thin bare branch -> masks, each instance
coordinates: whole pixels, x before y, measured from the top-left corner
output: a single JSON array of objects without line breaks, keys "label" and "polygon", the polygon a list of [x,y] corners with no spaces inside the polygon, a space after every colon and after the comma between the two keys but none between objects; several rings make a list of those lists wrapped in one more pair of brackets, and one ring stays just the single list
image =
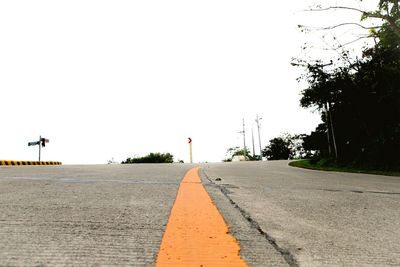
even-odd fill
[{"label": "thin bare branch", "polygon": [[[381,19],[387,21],[391,18],[393,19],[390,14],[389,6],[388,8],[387,6],[386,13],[388,14],[383,14],[376,12],[367,11],[360,9],[352,7],[340,6],[330,6],[332,7],[322,8],[315,8],[303,10],[303,12],[307,12],[314,11],[312,12],[319,11],[326,11],[330,10],[341,9],[355,11],[362,13],[364,15],[369,18],[374,18]],[[395,4],[395,9],[400,11],[399,8],[399,4],[397,1]]]},{"label": "thin bare branch", "polygon": [[346,46],[361,40],[364,39],[372,38],[369,36],[361,36],[351,41],[347,42],[343,44],[341,44],[339,43],[336,47],[332,46],[329,47],[331,48],[322,48],[322,50],[330,51],[335,50],[341,49],[342,48]]},{"label": "thin bare branch", "polygon": [[[347,52],[345,52],[344,48],[344,44],[343,46],[335,37],[335,40],[338,44],[338,48],[337,46],[336,50],[341,58],[342,58],[342,60],[347,62],[351,68],[354,68],[350,66],[352,66],[352,64],[349,57],[347,56]],[[341,53],[337,50],[341,49],[342,52]]]},{"label": "thin bare branch", "polygon": [[303,10],[307,12],[312,11],[316,12],[321,11],[336,10],[334,9],[349,10],[359,12],[363,14],[363,17],[368,18],[373,18],[380,19],[388,23],[390,28],[393,30],[396,35],[400,37],[400,28],[397,24],[395,19],[394,18],[390,16],[390,13],[388,9],[386,10],[387,14],[387,15],[379,13],[380,12],[370,12],[356,8],[352,7],[340,6],[333,6],[325,8],[320,8]]},{"label": "thin bare branch", "polygon": [[368,13],[367,16],[368,14],[368,18],[376,18],[381,19],[387,21],[389,17],[390,16],[380,14],[378,13]]},{"label": "thin bare branch", "polygon": [[370,38],[372,37],[368,35],[366,36],[361,36],[352,41],[347,42],[341,45],[343,47],[351,44],[361,40],[364,39]]},{"label": "thin bare branch", "polygon": [[324,27],[313,27],[302,25],[298,25],[299,28],[313,29],[316,30],[329,30],[344,26],[353,25],[357,26],[366,30],[374,29],[378,29],[382,27],[382,25],[378,26],[373,26],[367,27],[358,23],[348,22],[350,23],[341,23],[336,25]]},{"label": "thin bare branch", "polygon": [[353,25],[357,26],[366,30],[375,29],[377,29],[381,27],[382,26],[373,26],[367,27],[362,25],[358,23],[343,23],[335,25],[327,27],[320,28],[324,30],[334,29],[342,26]]},{"label": "thin bare branch", "polygon": [[355,11],[365,14],[370,13],[368,12],[357,8],[342,6],[331,6],[333,7],[322,8],[314,9],[302,10],[305,11],[325,11],[337,9],[342,9]]},{"label": "thin bare branch", "polygon": [[303,10],[306,11],[326,11],[330,10],[341,9],[355,11],[362,13],[365,16],[369,18],[374,18],[381,19],[387,21],[390,16],[380,14],[376,12],[370,12],[356,8],[343,6],[332,6],[332,7],[313,9]]}]

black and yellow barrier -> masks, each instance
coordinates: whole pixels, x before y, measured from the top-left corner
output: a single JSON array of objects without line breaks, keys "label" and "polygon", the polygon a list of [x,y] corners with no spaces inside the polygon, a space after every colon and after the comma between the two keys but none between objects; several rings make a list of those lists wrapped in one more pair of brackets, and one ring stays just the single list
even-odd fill
[{"label": "black and yellow barrier", "polygon": [[13,166],[38,165],[62,165],[62,163],[61,162],[49,161],[24,161],[6,160],[0,160],[0,166],[2,165],[9,166]]}]

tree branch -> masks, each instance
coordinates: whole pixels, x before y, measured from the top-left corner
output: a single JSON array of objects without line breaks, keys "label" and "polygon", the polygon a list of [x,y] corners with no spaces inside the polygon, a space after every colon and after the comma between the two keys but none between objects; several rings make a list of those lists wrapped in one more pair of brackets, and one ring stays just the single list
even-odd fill
[{"label": "tree branch", "polygon": [[350,44],[354,43],[360,40],[369,38],[372,37],[368,35],[366,36],[361,36],[357,38],[352,41],[350,41],[346,43],[345,43],[341,46],[346,46]]},{"label": "tree branch", "polygon": [[328,50],[336,50],[340,48],[342,48],[346,46],[361,40],[364,39],[370,38],[372,37],[368,35],[366,36],[361,36],[351,41],[347,42],[343,44],[338,43],[340,44],[335,48],[336,47],[331,47],[331,49],[325,49]]},{"label": "tree branch", "polygon": [[334,6],[330,7],[324,8],[313,9],[303,10],[306,11],[325,11],[337,9],[343,9],[347,10],[356,11],[364,14],[368,14],[369,12],[359,9],[351,7],[339,6]]},{"label": "tree branch", "polygon": [[400,27],[396,24],[396,20],[389,18],[387,20],[389,24],[389,26],[398,37],[400,37]]},{"label": "tree branch", "polygon": [[367,27],[362,25],[358,23],[354,23],[350,22],[352,23],[343,23],[327,27],[321,28],[326,30],[333,29],[343,26],[352,25],[353,25],[357,26],[366,30],[375,29],[377,29],[381,27],[382,26],[375,26]]},{"label": "tree branch", "polygon": [[[382,27],[382,25],[378,26],[374,26],[368,27],[362,25],[358,23],[348,22],[350,23],[343,23],[331,26],[325,27],[312,27],[313,29],[318,30],[329,30],[337,28],[342,26],[353,25],[354,25],[367,30],[373,29],[377,29],[381,27]],[[311,28],[311,27],[303,25],[298,25],[299,28]]]},{"label": "tree branch", "polygon": [[[345,10],[349,10],[353,11],[360,12],[364,18],[373,18],[380,19],[388,23],[390,28],[391,28],[396,35],[400,37],[400,28],[396,22],[397,20],[391,16],[388,7],[386,11],[389,13],[386,15],[382,14],[378,12],[367,12],[367,11],[356,8],[343,6],[331,6],[333,7],[322,8],[303,10],[306,11],[324,11],[340,9]],[[329,27],[326,29],[332,29],[340,26],[340,24],[336,26]],[[398,3],[396,3],[394,8],[398,7]],[[361,25],[357,25],[360,26],[363,28],[365,28]],[[373,27],[369,28],[366,29],[373,29]],[[356,25],[356,23],[353,24]]]}]

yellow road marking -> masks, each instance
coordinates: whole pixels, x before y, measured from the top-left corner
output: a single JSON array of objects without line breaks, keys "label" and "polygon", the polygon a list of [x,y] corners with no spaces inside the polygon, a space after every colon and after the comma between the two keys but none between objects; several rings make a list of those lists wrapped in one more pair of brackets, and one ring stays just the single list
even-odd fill
[{"label": "yellow road marking", "polygon": [[198,168],[192,168],[185,176],[181,183],[163,238],[157,260],[157,267],[168,266],[248,266],[239,255],[240,247],[233,236],[229,234],[229,230],[224,220],[201,183],[198,173]]},{"label": "yellow road marking", "polygon": [[48,161],[42,162],[44,161],[24,161],[6,160],[0,160],[0,166],[4,165],[11,166],[29,165],[62,165],[62,163],[60,162]]}]

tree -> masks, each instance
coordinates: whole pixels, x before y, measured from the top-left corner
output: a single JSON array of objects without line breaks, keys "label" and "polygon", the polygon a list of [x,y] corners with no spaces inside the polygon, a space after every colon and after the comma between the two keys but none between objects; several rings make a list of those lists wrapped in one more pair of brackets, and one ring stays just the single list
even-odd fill
[{"label": "tree", "polygon": [[303,138],[303,147],[305,151],[309,151],[307,157],[328,158],[331,156],[330,150],[327,139],[327,127],[326,123],[320,123],[314,131],[312,131],[310,135],[304,135]]},{"label": "tree", "polygon": [[283,137],[277,137],[275,138],[274,138],[269,141],[269,145],[265,147],[265,148],[262,152],[263,156],[267,158],[269,160],[278,160],[287,159],[285,160],[292,158],[293,154],[293,152],[291,149],[291,144],[292,146],[291,140]]},{"label": "tree", "polygon": [[[396,48],[382,47],[378,45],[376,47],[364,51],[364,59],[354,62],[357,66],[358,72],[352,72],[347,66],[328,72],[317,73],[320,78],[315,79],[317,67],[313,66],[308,69],[309,77],[308,81],[309,87],[304,90],[301,105],[308,108],[313,107],[320,111],[327,133],[328,151],[333,149],[332,140],[337,143],[337,160],[346,163],[358,163],[366,165],[375,164],[382,166],[394,166],[398,160],[395,153],[399,148],[398,135],[400,128],[400,50]],[[320,79],[321,75],[325,79]],[[326,106],[322,105],[326,101]]]},{"label": "tree", "polygon": [[268,160],[293,159],[301,159],[308,158],[312,157],[314,152],[313,149],[305,148],[304,143],[305,134],[297,134],[293,135],[285,133],[280,136],[269,140],[269,145],[265,147],[262,152],[264,157],[267,157]]},{"label": "tree", "polygon": [[304,146],[304,138],[308,135],[304,134],[300,134],[296,135],[288,135],[290,140],[290,146],[289,146],[292,152],[292,158],[295,159],[305,159],[313,157],[313,156],[316,152],[310,149],[309,149]]},{"label": "tree", "polygon": [[262,152],[265,157],[269,160],[293,159],[297,159],[310,158],[314,152],[311,150],[307,150],[303,145],[303,140],[306,135],[302,134],[298,135],[292,135],[284,132],[281,136],[271,139],[268,146],[266,146]]}]

